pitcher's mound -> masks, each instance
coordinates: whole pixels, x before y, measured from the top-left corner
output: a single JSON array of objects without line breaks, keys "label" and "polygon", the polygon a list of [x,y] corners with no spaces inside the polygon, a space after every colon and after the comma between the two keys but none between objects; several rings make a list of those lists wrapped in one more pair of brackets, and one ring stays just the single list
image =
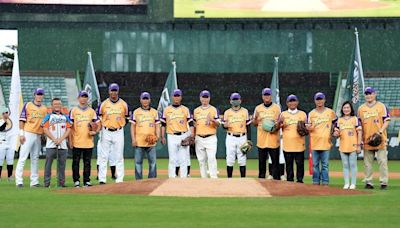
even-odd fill
[{"label": "pitcher's mound", "polygon": [[100,185],[87,188],[71,189],[63,189],[58,192],[93,194],[132,194],[156,196],[170,196],[193,197],[261,197],[284,196],[317,196],[340,195],[369,194],[367,192],[356,190],[345,190],[337,188],[287,182],[283,181],[279,181],[261,180],[248,178],[242,179],[206,179],[194,178],[180,179],[149,179],[138,181],[133,181],[115,184]]}]

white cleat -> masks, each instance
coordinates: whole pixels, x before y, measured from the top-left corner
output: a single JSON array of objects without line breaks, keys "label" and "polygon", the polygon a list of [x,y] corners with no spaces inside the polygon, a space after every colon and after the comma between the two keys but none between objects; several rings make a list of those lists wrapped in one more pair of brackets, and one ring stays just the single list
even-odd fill
[{"label": "white cleat", "polygon": [[271,176],[270,174],[267,178],[267,180],[272,180],[273,178],[272,174]]},{"label": "white cleat", "polygon": [[282,175],[281,178],[282,181],[286,181],[287,180],[285,175]]},{"label": "white cleat", "polygon": [[349,189],[350,185],[349,187],[349,184],[345,184],[343,188],[344,189]]},{"label": "white cleat", "polygon": [[356,185],[352,184],[351,184],[349,188],[351,190],[355,190],[356,189]]}]

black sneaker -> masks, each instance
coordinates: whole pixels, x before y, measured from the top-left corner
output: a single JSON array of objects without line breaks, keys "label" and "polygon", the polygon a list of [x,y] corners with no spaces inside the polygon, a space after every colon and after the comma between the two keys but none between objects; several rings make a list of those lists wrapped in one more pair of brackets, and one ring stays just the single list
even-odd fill
[{"label": "black sneaker", "polygon": [[89,182],[85,182],[84,185],[84,187],[91,187],[93,185]]},{"label": "black sneaker", "polygon": [[382,184],[380,188],[382,190],[387,190],[387,188],[388,186],[384,184]]},{"label": "black sneaker", "polygon": [[18,188],[23,188],[25,186],[23,184],[19,184],[15,186]]},{"label": "black sneaker", "polygon": [[99,182],[100,185],[105,185],[107,183],[103,182]]},{"label": "black sneaker", "polygon": [[80,186],[80,182],[79,181],[75,181],[74,183],[74,187],[77,188],[81,187]]},{"label": "black sneaker", "polygon": [[50,188],[50,184],[47,185],[46,183],[44,186],[44,188]]},{"label": "black sneaker", "polygon": [[118,179],[115,177],[117,176],[115,176],[110,177],[114,180]]},{"label": "black sneaker", "polygon": [[374,189],[374,186],[371,184],[367,183],[365,186],[365,189]]},{"label": "black sneaker", "polygon": [[29,187],[33,188],[37,188],[40,187],[40,184],[36,184]]}]

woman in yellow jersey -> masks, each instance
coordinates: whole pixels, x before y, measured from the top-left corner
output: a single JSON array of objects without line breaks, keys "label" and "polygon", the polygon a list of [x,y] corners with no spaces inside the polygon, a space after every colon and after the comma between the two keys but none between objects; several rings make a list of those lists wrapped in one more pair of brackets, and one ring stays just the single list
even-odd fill
[{"label": "woman in yellow jersey", "polygon": [[[335,125],[334,132],[334,136],[340,138],[340,142],[339,149],[342,162],[343,166],[343,172],[345,184],[343,189],[356,189],[357,161],[357,154],[361,152],[361,145],[360,145],[362,138],[360,121],[355,115],[354,109],[349,101],[343,103],[341,110],[341,116],[338,120]],[[351,176],[351,182],[349,181]]]}]

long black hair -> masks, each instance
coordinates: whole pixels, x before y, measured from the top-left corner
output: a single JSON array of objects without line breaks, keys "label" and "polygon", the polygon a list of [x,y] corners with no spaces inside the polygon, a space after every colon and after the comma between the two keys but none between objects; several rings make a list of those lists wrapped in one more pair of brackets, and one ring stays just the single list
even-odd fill
[{"label": "long black hair", "polygon": [[342,105],[340,112],[341,112],[341,117],[345,116],[343,112],[343,107],[347,104],[349,104],[351,110],[350,115],[351,116],[355,116],[355,112],[351,102],[349,101],[345,101]]}]

